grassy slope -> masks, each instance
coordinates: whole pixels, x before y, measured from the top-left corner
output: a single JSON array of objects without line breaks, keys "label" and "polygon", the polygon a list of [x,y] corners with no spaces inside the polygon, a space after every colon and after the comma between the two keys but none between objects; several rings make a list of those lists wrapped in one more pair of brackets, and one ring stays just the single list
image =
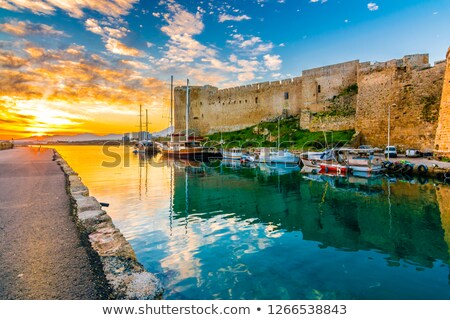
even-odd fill
[{"label": "grassy slope", "polygon": [[[307,149],[307,148],[322,149],[331,145],[342,145],[350,141],[355,132],[355,130],[327,132],[311,132],[307,130],[303,130],[299,129],[299,119],[294,117],[280,120],[280,143],[282,148]],[[276,147],[278,134],[278,121],[259,123],[259,135],[255,126],[249,127],[238,131],[230,132],[222,132],[222,138],[228,147],[236,146],[251,147],[263,146],[266,147]],[[221,139],[221,133],[215,133],[207,137],[214,143],[218,143]]]}]

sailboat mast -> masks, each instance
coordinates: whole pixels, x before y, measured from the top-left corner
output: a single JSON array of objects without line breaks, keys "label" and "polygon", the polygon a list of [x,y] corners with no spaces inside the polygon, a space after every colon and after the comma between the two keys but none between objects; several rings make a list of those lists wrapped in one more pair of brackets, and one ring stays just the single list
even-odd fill
[{"label": "sailboat mast", "polygon": [[186,92],[186,141],[189,141],[189,109],[190,105],[189,96],[189,79],[187,79]]},{"label": "sailboat mast", "polygon": [[139,139],[141,142],[142,138],[142,106],[140,103],[140,126]]},{"label": "sailboat mast", "polygon": [[148,140],[148,131],[149,133],[148,128],[148,109],[146,109],[146,140]]},{"label": "sailboat mast", "polygon": [[170,130],[172,130],[173,124],[173,76],[171,76],[171,92],[170,109]]}]

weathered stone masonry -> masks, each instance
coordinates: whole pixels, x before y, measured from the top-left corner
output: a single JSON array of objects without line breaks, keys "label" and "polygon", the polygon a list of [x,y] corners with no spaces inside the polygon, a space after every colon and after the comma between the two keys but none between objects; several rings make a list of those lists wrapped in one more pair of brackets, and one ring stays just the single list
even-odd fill
[{"label": "weathered stone masonry", "polygon": [[[401,149],[418,148],[425,150],[435,150],[439,144],[440,151],[446,149],[450,154],[450,146],[448,142],[450,138],[450,84],[449,67],[447,67],[447,79],[443,91],[444,77],[447,63],[440,61],[430,66],[428,54],[417,54],[381,63],[361,63],[357,60],[303,71],[301,77],[279,81],[266,82],[226,89],[219,89],[210,85],[190,87],[190,127],[203,135],[215,132],[239,130],[282,115],[298,115],[300,119],[300,127],[314,131],[343,130],[354,129],[361,134],[364,143],[382,147],[387,143],[388,106],[391,106],[391,144],[396,145]],[[186,87],[176,87],[175,92],[175,130],[185,130],[185,113]],[[352,114],[325,116],[330,109],[331,104],[350,88],[358,86],[354,96],[347,97],[345,101],[346,107],[355,110]],[[438,142],[438,137],[442,137],[448,143]]]},{"label": "weathered stone masonry", "polygon": [[442,93],[440,110],[439,117],[439,123],[438,125],[435,143],[435,149],[438,156],[450,157],[450,47],[446,57],[446,69],[444,83]]}]

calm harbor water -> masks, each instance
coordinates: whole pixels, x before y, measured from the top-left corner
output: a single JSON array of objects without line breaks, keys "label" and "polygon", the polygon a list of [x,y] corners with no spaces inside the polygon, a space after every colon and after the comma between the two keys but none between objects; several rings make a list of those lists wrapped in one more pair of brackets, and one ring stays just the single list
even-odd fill
[{"label": "calm harbor water", "polygon": [[[274,171],[264,167],[259,168],[221,167],[201,169],[186,169],[183,162],[169,162],[158,157],[147,159],[128,153],[119,155],[121,160],[114,166],[112,157],[104,154],[100,146],[56,146],[58,150],[80,176],[98,201],[111,203],[108,211],[115,223],[132,245],[140,262],[161,279],[166,290],[165,299],[450,299],[450,186],[395,179],[338,178],[314,175],[304,175],[294,170]],[[124,152],[111,147],[111,151]]]}]

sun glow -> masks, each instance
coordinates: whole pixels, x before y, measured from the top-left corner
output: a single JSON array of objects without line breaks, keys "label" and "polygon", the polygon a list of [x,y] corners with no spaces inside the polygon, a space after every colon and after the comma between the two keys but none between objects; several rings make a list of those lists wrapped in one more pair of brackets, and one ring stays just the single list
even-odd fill
[{"label": "sun glow", "polygon": [[[0,96],[0,120],[3,120],[0,127],[0,139],[23,138],[33,136],[38,137],[42,136],[63,135],[73,135],[90,132],[100,135],[104,135],[113,133],[120,134],[125,132],[136,131],[139,123],[137,115],[139,111],[138,105],[116,105],[112,106],[102,101],[78,101],[74,103],[63,100],[31,99],[21,99],[14,97]],[[149,129],[153,131],[161,130],[161,127],[165,125],[164,120],[160,122],[149,118],[151,125]],[[159,109],[149,105],[150,115],[157,116]]]}]

